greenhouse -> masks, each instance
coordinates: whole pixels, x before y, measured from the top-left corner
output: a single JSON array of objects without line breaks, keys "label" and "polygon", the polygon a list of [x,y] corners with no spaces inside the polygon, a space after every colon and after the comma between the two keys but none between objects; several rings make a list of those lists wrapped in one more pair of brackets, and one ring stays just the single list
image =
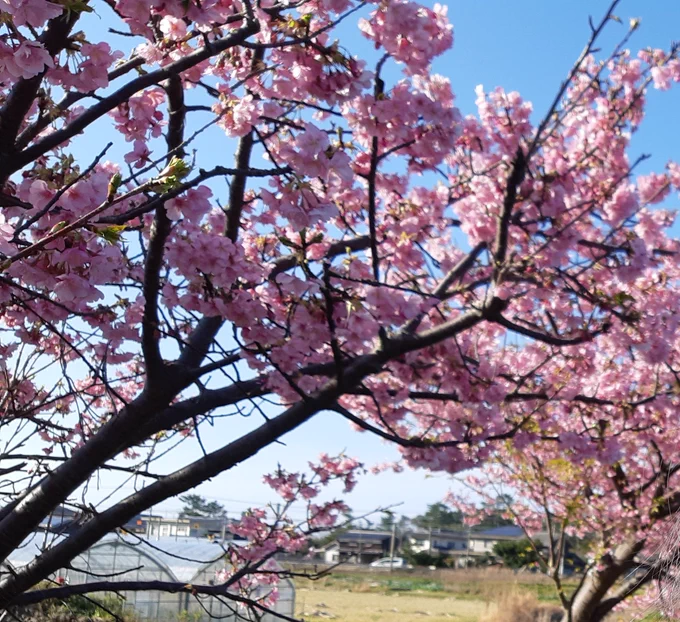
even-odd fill
[{"label": "greenhouse", "polygon": [[[68,584],[80,584],[95,580],[126,581],[168,581],[189,584],[213,584],[218,571],[225,567],[223,548],[216,542],[197,538],[165,538],[149,541],[126,535],[111,534],[77,557],[72,564],[75,569],[64,569],[56,574]],[[157,591],[139,591],[135,592],[120,592],[126,607],[142,620],[156,620],[160,621],[185,620],[200,622],[216,619],[231,622],[250,619],[247,610],[239,609],[237,614],[231,601],[210,596],[194,596],[188,593],[172,593]],[[61,537],[42,533],[35,534],[18,549],[9,561],[12,566],[19,567],[31,561],[47,544],[55,544]],[[292,581],[283,578],[278,586],[279,597],[274,609],[278,613],[292,617],[294,613],[295,590]],[[258,619],[264,622],[273,622],[280,619],[270,613]],[[254,594],[254,599],[266,596],[268,588],[262,588],[262,592]]]}]

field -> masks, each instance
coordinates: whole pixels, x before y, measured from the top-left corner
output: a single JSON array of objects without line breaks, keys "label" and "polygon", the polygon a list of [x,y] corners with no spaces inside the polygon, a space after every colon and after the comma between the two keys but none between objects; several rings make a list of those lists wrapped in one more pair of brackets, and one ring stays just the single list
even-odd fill
[{"label": "field", "polygon": [[[495,569],[460,571],[445,570],[435,571],[397,572],[391,573],[384,572],[348,571],[344,570],[316,581],[297,580],[296,612],[299,617],[310,622],[333,620],[337,622],[446,622],[519,622],[541,620],[548,621],[557,604],[552,585],[544,576],[526,574],[515,574],[510,571]],[[631,614],[624,617],[620,615],[614,616],[607,622],[631,622]]]},{"label": "field", "polygon": [[459,622],[477,622],[482,614],[489,613],[489,606],[481,601],[472,600],[466,601],[448,597],[438,598],[428,598],[420,594],[408,594],[360,593],[327,589],[302,589],[297,592],[298,616],[306,620],[335,620],[339,622],[408,622],[418,620],[433,622],[448,622],[452,620]]},{"label": "field", "polygon": [[333,620],[340,622],[406,622],[413,620],[440,622],[455,620],[459,622],[477,622],[483,619],[496,619],[497,604],[504,595],[522,592],[537,606],[544,602],[547,607],[554,598],[551,584],[543,577],[528,574],[520,575],[496,569],[478,571],[455,571],[447,570],[386,573],[352,572],[335,573],[318,581],[305,583],[299,581],[296,598],[298,616],[310,621]]}]

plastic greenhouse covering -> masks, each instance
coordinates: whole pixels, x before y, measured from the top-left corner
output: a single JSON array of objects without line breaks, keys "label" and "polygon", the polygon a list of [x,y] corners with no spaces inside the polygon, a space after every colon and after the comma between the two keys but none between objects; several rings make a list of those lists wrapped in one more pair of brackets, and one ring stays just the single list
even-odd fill
[{"label": "plastic greenhouse covering", "polygon": [[[110,534],[73,561],[73,567],[86,572],[66,568],[55,574],[69,584],[78,584],[99,580],[122,581],[144,581],[155,580],[199,584],[213,584],[217,572],[225,567],[224,552],[219,544],[203,538],[162,538],[155,540],[145,540],[126,535]],[[234,614],[235,603],[210,596],[195,597],[187,593],[176,594],[158,591],[139,591],[135,592],[120,592],[126,606],[141,620],[202,622],[217,619],[227,622],[249,620],[251,613],[241,608]],[[48,544],[52,545],[62,538],[51,534],[36,533],[16,550],[9,562],[15,567],[29,563]],[[279,597],[274,609],[278,613],[292,617],[294,613],[295,590],[292,581],[283,578],[278,586]],[[274,622],[281,619],[271,614],[259,618],[264,622]],[[260,593],[253,594],[254,598],[265,596],[269,588],[264,587]]]}]

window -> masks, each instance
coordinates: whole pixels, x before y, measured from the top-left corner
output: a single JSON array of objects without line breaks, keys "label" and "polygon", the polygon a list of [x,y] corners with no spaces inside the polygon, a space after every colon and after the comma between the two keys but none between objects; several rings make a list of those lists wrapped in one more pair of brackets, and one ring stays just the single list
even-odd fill
[{"label": "window", "polygon": [[168,525],[162,525],[160,531],[160,535],[163,536],[169,536],[170,528],[170,526]]}]

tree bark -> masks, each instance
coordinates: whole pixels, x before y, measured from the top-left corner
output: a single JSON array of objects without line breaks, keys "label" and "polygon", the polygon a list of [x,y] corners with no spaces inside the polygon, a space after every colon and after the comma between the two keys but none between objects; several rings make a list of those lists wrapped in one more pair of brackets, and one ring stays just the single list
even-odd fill
[{"label": "tree bark", "polygon": [[612,554],[603,557],[604,567],[600,570],[592,569],[574,596],[569,611],[565,612],[562,622],[601,622],[611,610],[600,606],[610,590],[630,569],[635,557],[643,547],[644,543],[638,540],[630,540],[619,545]]}]

